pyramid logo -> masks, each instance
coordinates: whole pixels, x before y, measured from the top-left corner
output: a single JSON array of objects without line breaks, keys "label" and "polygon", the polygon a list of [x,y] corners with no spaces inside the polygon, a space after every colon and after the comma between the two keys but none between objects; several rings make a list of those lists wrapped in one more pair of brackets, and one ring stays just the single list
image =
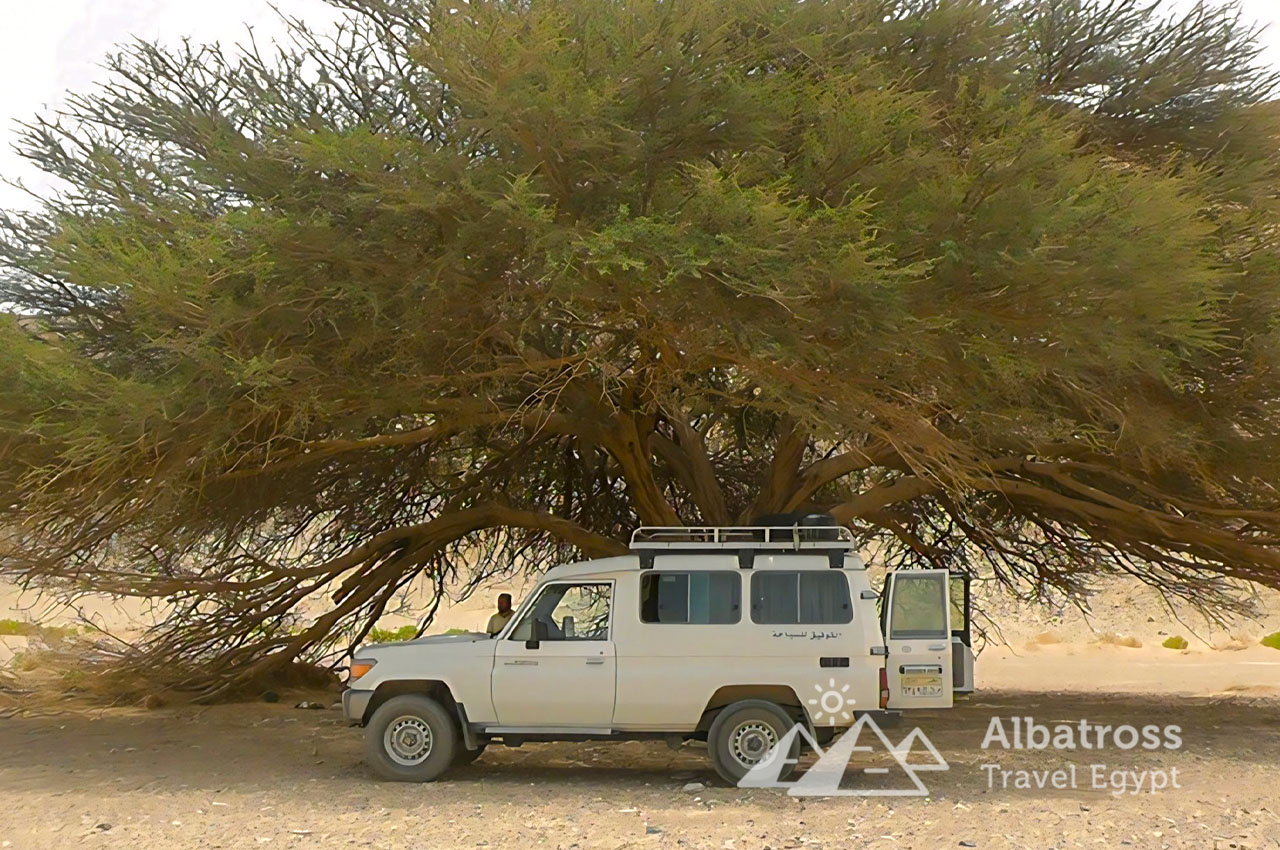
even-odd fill
[{"label": "pyramid logo", "polygon": [[[897,745],[892,744],[870,714],[864,714],[824,751],[802,723],[794,725],[763,760],[755,765],[737,784],[743,788],[783,788],[792,796],[927,796],[929,791],[917,775],[921,772],[949,770],[949,766],[923,732],[916,727]],[[869,776],[900,774],[896,780],[888,783],[889,787],[840,787],[855,753],[873,753],[877,750],[887,752],[893,759],[893,767],[866,767],[861,771]],[[779,778],[783,768],[797,761],[786,756],[798,735],[821,757],[795,781],[784,781]]]}]

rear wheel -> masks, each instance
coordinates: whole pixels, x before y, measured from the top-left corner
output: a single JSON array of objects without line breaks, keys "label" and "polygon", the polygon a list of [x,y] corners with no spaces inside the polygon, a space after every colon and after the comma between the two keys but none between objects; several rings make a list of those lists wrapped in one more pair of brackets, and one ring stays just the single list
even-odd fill
[{"label": "rear wheel", "polygon": [[451,766],[459,749],[456,721],[438,702],[424,695],[414,694],[394,697],[378,708],[365,729],[365,758],[378,775],[388,780],[425,782],[435,780]]},{"label": "rear wheel", "polygon": [[[780,706],[767,700],[749,699],[734,703],[722,709],[711,725],[708,735],[708,751],[713,767],[725,782],[736,785],[748,772],[778,748],[794,724],[793,720]],[[778,780],[784,779],[793,772],[799,751],[800,738],[796,735],[785,752],[777,752],[778,757],[792,760],[779,765]]]}]

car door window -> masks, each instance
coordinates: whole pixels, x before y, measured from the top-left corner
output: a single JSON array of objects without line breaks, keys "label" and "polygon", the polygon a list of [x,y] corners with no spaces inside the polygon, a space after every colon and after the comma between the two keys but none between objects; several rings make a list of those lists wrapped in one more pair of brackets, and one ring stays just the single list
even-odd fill
[{"label": "car door window", "polygon": [[612,584],[605,583],[558,583],[545,586],[509,636],[509,640],[526,641],[533,637],[533,621],[538,620],[546,625],[545,641],[601,641],[609,639],[609,633]]},{"label": "car door window", "polygon": [[891,599],[892,615],[890,620],[893,639],[947,638],[947,608],[949,604],[946,575],[926,574],[914,575],[909,572],[900,572],[895,574]]}]

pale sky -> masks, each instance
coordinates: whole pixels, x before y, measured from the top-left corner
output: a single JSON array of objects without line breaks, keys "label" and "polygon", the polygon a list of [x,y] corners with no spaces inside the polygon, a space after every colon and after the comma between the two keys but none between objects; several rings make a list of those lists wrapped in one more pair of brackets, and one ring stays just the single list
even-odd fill
[{"label": "pale sky", "polygon": [[[280,34],[284,28],[267,0],[7,0],[0,0],[0,143],[0,177],[21,179],[33,188],[43,183],[41,176],[10,150],[15,136],[14,123],[56,106],[68,91],[82,91],[102,76],[101,61],[114,45],[134,37],[173,43],[188,35],[195,41],[232,43],[243,40],[246,26],[252,26],[261,44]],[[1271,63],[1280,66],[1280,0],[1244,0],[1246,15],[1270,26],[1265,38]],[[286,14],[299,16],[320,26],[336,17],[333,9],[321,0],[274,0],[274,5]],[[30,205],[28,198],[7,185],[0,185],[0,207],[11,208]],[[1176,0],[1175,6],[1190,6],[1190,0]]]},{"label": "pale sky", "polygon": [[[322,24],[337,19],[337,12],[322,0],[97,0],[0,0],[0,177],[18,178],[33,188],[43,183],[41,174],[12,152],[17,123],[58,105],[67,91],[81,92],[106,75],[100,65],[113,46],[135,37],[177,44],[184,36],[199,42],[237,43],[245,40],[248,25],[261,45],[285,32],[278,12]],[[31,207],[30,198],[7,185],[0,184],[0,208]]]}]

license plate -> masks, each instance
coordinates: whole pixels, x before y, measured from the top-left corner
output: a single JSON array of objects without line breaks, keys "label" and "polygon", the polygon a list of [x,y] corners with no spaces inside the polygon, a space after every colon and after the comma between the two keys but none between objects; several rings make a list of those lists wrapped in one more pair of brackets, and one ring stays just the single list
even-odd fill
[{"label": "license plate", "polygon": [[901,689],[904,696],[915,697],[938,697],[943,696],[942,676],[935,674],[916,674],[903,676],[901,682]]}]

